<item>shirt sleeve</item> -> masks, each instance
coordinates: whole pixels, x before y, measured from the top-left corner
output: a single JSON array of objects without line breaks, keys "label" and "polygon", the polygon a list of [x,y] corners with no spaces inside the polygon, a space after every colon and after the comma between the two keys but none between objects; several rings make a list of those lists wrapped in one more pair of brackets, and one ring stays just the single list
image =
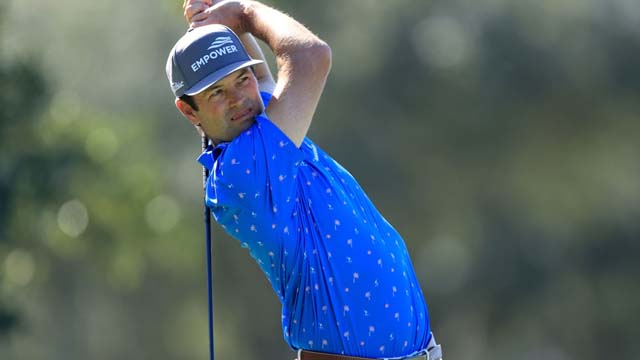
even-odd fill
[{"label": "shirt sleeve", "polygon": [[254,125],[242,133],[226,146],[218,158],[214,167],[213,178],[213,184],[216,189],[218,200],[222,200],[225,204],[217,204],[232,207],[239,207],[257,212],[262,211],[269,211],[274,214],[286,214],[292,211],[295,199],[295,191],[298,169],[304,157],[304,153],[273,123],[263,114],[257,116]]}]

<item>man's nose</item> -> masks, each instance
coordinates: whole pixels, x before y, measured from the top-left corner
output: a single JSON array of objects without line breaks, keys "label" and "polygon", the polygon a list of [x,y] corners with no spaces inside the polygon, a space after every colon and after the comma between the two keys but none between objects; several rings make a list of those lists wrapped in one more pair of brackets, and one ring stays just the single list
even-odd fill
[{"label": "man's nose", "polygon": [[237,105],[241,102],[243,98],[241,92],[237,90],[233,89],[228,91],[228,96],[229,106],[233,106]]}]

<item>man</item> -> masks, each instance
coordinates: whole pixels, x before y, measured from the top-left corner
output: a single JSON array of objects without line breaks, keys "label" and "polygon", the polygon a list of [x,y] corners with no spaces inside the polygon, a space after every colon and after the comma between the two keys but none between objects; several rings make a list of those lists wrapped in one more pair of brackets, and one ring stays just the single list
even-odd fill
[{"label": "man", "polygon": [[[299,351],[299,360],[383,359],[441,359],[440,349],[431,333],[427,308],[404,242],[398,232],[383,218],[351,175],[306,136],[331,66],[331,51],[328,45],[291,17],[256,1],[208,1],[186,0],[185,15],[192,28],[174,46],[167,62],[167,74],[180,112],[213,142],[198,160],[211,171],[206,188],[206,201],[218,223],[248,249],[271,283],[282,304],[282,326],[285,339],[292,348]],[[277,83],[273,80],[252,35],[265,42],[274,54],[278,64]]]}]

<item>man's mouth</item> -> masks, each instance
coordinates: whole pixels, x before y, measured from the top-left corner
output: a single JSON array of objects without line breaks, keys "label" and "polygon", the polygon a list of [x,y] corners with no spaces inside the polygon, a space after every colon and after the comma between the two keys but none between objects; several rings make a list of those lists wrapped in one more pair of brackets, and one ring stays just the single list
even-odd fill
[{"label": "man's mouth", "polygon": [[252,116],[252,110],[251,108],[247,108],[247,109],[242,110],[232,115],[231,119],[231,122],[235,122],[239,120],[245,119]]}]

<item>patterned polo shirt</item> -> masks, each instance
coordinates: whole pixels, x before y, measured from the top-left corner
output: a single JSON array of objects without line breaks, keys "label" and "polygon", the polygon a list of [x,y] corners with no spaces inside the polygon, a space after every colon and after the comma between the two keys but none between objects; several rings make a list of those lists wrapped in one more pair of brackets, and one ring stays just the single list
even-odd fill
[{"label": "patterned polo shirt", "polygon": [[[427,307],[403,239],[375,207],[351,174],[309,139],[305,138],[299,149],[263,112],[251,127],[231,141],[209,149],[200,156],[199,161],[211,171],[206,187],[206,201],[218,223],[247,249],[263,271],[282,303],[282,326],[285,340],[292,348],[372,358],[393,358],[414,354],[424,349],[430,339],[430,328]],[[270,95],[262,94],[266,104]]]}]

